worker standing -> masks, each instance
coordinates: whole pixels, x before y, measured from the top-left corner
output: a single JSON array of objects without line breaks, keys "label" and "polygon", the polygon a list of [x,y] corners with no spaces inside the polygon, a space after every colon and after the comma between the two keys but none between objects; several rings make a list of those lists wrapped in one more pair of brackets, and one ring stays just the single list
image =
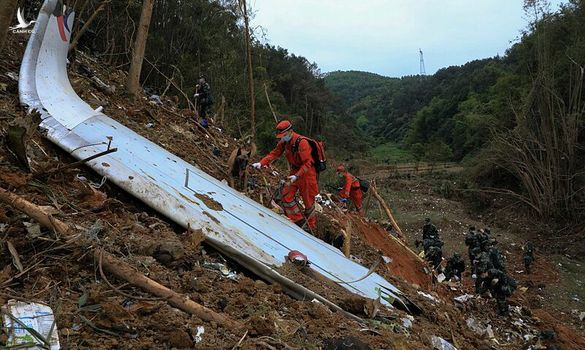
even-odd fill
[{"label": "worker standing", "polygon": [[210,85],[207,82],[204,76],[200,76],[198,83],[196,86],[196,92],[194,95],[197,105],[198,114],[201,119],[200,123],[203,127],[207,128],[209,124],[208,119],[208,115],[213,104],[214,103]]},{"label": "worker standing", "polygon": [[361,187],[359,179],[346,170],[344,166],[341,165],[337,167],[337,175],[343,182],[342,188],[339,193],[340,201],[345,204],[350,199],[359,215],[363,215],[362,204],[363,193]]},{"label": "worker standing", "polygon": [[[286,158],[290,165],[290,172],[286,182],[282,188],[282,205],[287,217],[300,227],[304,227],[307,222],[309,230],[316,229],[316,218],[313,214],[315,197],[319,193],[317,177],[317,172],[312,154],[312,150],[309,139],[293,131],[291,122],[287,120],[283,120],[276,125],[276,137],[279,141],[275,148],[259,162],[252,164],[254,168],[259,169],[266,167],[281,156],[284,152]],[[295,200],[295,196],[298,190],[305,206],[304,216],[299,208]]]}]

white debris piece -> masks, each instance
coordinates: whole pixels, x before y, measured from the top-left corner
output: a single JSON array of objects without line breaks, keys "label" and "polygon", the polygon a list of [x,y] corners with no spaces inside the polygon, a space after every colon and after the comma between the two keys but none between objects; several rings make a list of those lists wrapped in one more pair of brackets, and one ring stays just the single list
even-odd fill
[{"label": "white debris piece", "polygon": [[425,293],[421,291],[417,291],[418,294],[421,295],[430,300],[437,303],[440,301],[433,296],[429,294]]},{"label": "white debris piece", "polygon": [[391,258],[386,256],[382,256],[383,261],[387,264],[391,263],[394,260]]},{"label": "white debris piece", "polygon": [[[20,349],[31,350],[42,348],[36,344],[45,346],[45,341],[49,343],[50,350],[59,350],[60,346],[57,328],[54,317],[53,310],[48,306],[36,303],[27,303],[10,299],[7,304],[2,307],[3,317],[3,323],[8,339],[6,347],[16,347],[19,345],[30,343],[35,345],[28,347],[19,347]],[[45,339],[41,339],[30,330],[34,330]]]},{"label": "white debris piece", "polygon": [[488,337],[488,338],[493,339],[495,338],[495,334],[494,333],[491,325],[488,325],[486,328],[486,333]]},{"label": "white debris piece", "polygon": [[465,294],[454,298],[454,300],[460,302],[460,303],[464,303],[474,298],[474,296],[470,294]]},{"label": "white debris piece", "polygon": [[444,274],[445,273],[442,273],[437,276],[437,280],[439,283],[443,283],[441,282],[445,281],[446,277]]},{"label": "white debris piece", "polygon": [[39,224],[38,223],[24,222],[23,221],[24,226],[25,226],[28,233],[29,236],[30,234],[30,237],[37,237],[41,236],[41,228]]},{"label": "white debris piece", "polygon": [[409,329],[411,328],[414,320],[414,317],[410,315],[405,316],[407,317],[401,318],[402,324],[404,328]]},{"label": "white debris piece", "polygon": [[203,326],[197,326],[197,331],[194,337],[193,337],[196,344],[202,341],[202,337],[205,331]]},{"label": "white debris piece", "polygon": [[448,342],[444,339],[440,337],[434,336],[432,336],[431,341],[431,343],[433,347],[433,349],[438,350],[457,350],[452,344]]},{"label": "white debris piece", "polygon": [[480,336],[483,336],[486,332],[486,328],[479,322],[473,318],[468,318],[466,321],[467,326],[473,331]]}]

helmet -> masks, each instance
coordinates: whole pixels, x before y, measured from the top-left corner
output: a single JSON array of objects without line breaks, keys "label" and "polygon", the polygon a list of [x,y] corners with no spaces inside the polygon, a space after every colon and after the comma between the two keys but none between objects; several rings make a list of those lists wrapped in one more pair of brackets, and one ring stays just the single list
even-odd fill
[{"label": "helmet", "polygon": [[291,122],[287,120],[282,120],[284,121],[280,121],[276,126],[276,130],[277,134],[276,136],[277,138],[281,138],[290,130],[292,130],[292,124]]},{"label": "helmet", "polygon": [[337,172],[345,172],[346,169],[345,168],[343,165],[339,165],[336,169]]}]

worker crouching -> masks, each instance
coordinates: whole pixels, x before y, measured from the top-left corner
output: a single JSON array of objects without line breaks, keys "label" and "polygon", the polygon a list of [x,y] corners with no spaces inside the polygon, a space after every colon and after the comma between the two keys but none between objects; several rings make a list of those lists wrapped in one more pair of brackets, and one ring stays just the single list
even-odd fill
[{"label": "worker crouching", "polygon": [[[276,137],[279,141],[276,147],[259,162],[252,165],[255,169],[260,169],[267,166],[277,159],[284,153],[291,169],[288,177],[282,189],[282,205],[287,217],[300,227],[308,226],[310,230],[316,229],[316,217],[312,214],[314,207],[315,196],[319,193],[317,175],[311,146],[308,139],[293,131],[292,125],[288,120],[283,120],[276,125]],[[295,200],[295,196],[298,191],[306,208],[304,214],[301,210]]]},{"label": "worker crouching", "polygon": [[350,200],[356,209],[359,215],[363,215],[362,201],[363,197],[363,192],[361,188],[360,180],[345,169],[343,165],[337,166],[337,175],[342,181],[342,187],[339,193],[340,201],[345,204]]}]

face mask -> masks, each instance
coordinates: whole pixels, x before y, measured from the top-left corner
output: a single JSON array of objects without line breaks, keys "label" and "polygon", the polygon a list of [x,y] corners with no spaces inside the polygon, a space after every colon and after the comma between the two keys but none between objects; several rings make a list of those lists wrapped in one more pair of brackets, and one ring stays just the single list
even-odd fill
[{"label": "face mask", "polygon": [[291,140],[292,138],[292,134],[288,134],[282,137],[283,141],[287,142]]}]

